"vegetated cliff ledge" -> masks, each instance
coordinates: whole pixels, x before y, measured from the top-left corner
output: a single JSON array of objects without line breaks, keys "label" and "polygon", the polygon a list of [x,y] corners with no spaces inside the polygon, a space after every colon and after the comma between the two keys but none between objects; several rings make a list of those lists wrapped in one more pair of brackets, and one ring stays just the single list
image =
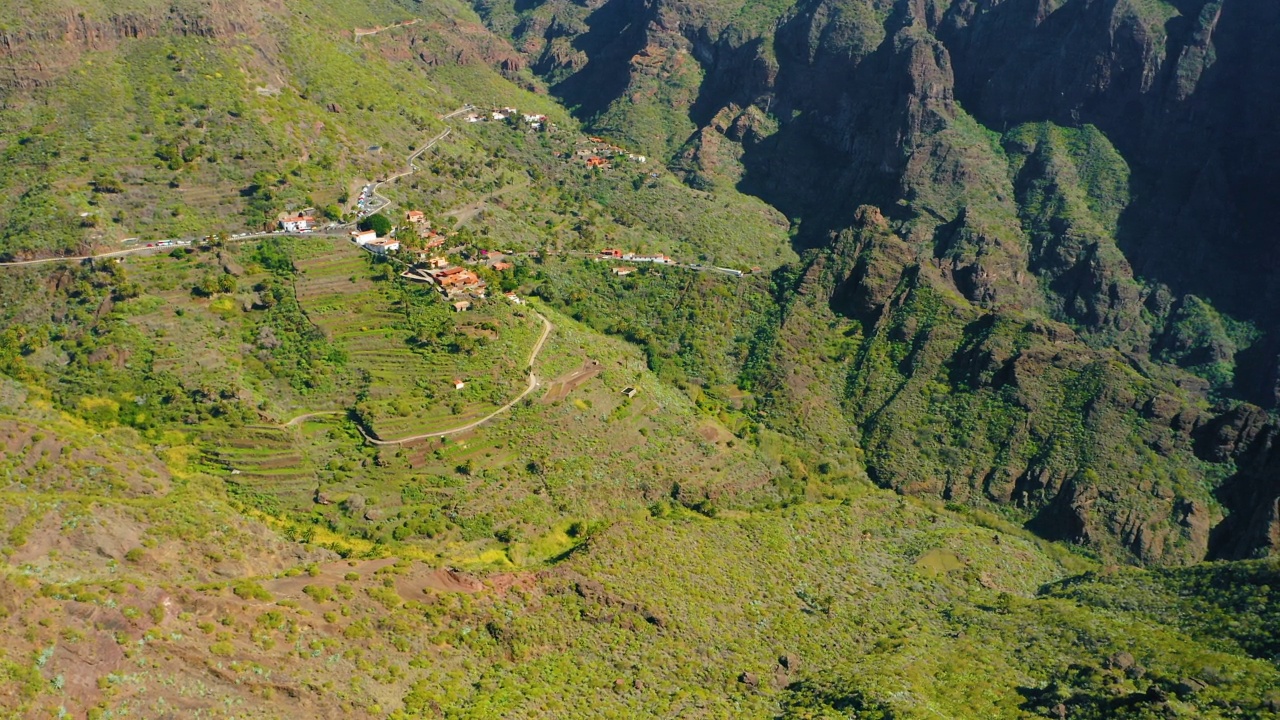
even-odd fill
[{"label": "vegetated cliff ledge", "polygon": [[70,9],[25,14],[20,6],[8,10],[13,16],[0,19],[0,65],[4,66],[0,76],[0,91],[30,90],[50,83],[81,61],[83,54],[114,49],[123,41],[159,37],[186,36],[210,38],[229,38],[239,35],[259,35],[263,29],[263,19],[268,11],[281,9],[278,2],[252,2],[248,0],[211,0],[207,2],[154,3],[126,12],[115,12],[107,9],[94,13]]},{"label": "vegetated cliff ledge", "polygon": [[[277,0],[147,0],[122,11],[110,6],[37,12],[21,5],[0,12],[0,101],[8,93],[28,91],[50,85],[83,60],[86,54],[115,50],[128,41],[155,38],[194,37],[220,42],[249,41],[264,62],[278,64],[278,43],[292,22],[288,15],[304,12]],[[429,23],[405,32],[407,42],[402,46],[383,43],[386,53],[411,53],[427,65],[483,63],[513,76],[523,67],[523,58],[472,20],[451,15],[447,7]],[[343,36],[354,30],[332,18],[305,18],[319,31]]]},{"label": "vegetated cliff ledge", "polygon": [[[1102,545],[1116,543],[1142,561],[1181,562],[1270,551],[1280,522],[1254,505],[1274,505],[1280,491],[1263,480],[1276,451],[1256,432],[1233,455],[1206,452],[1201,438],[1231,411],[1267,417],[1238,400],[1275,408],[1280,398],[1280,234],[1268,216],[1269,189],[1280,187],[1280,140],[1266,126],[1280,111],[1280,5],[1251,2],[839,0],[810,0],[777,6],[695,0],[511,3],[490,0],[476,4],[493,28],[510,33],[557,94],[597,127],[662,153],[696,185],[737,184],[801,221],[798,242],[816,251],[831,311],[860,320],[865,339],[844,394],[877,481],[906,491],[1022,505],[1044,534]],[[929,382],[950,387],[953,399],[941,404],[929,398]],[[937,417],[967,434],[922,432]]]}]

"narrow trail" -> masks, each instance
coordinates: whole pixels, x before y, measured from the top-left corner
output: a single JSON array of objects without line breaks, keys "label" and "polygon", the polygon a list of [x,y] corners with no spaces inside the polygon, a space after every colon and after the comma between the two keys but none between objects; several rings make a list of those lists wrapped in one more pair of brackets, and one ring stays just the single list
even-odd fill
[{"label": "narrow trail", "polygon": [[317,411],[297,416],[291,419],[278,427],[286,428],[295,426],[309,419],[322,416],[345,415],[345,411],[335,410],[328,410],[324,411]]},{"label": "narrow trail", "polygon": [[353,33],[354,39],[358,41],[361,38],[375,35],[382,32],[415,25],[421,21],[417,18],[403,21],[389,25],[371,28],[354,28]]},{"label": "narrow trail", "polygon": [[506,404],[481,418],[461,426],[445,430],[421,434],[393,440],[384,440],[373,437],[360,428],[361,433],[370,444],[382,446],[399,445],[409,442],[460,433],[476,428],[510,409],[523,399],[538,386],[539,382],[533,371],[533,366],[554,326],[544,315],[534,312],[543,324],[543,330],[531,353],[528,364],[529,374],[526,389]]},{"label": "narrow trail", "polygon": [[[539,381],[533,370],[534,363],[541,352],[554,326],[546,317],[536,311],[532,311],[543,324],[543,329],[531,352],[528,363],[528,384],[522,392],[507,403],[483,417],[458,427],[391,440],[384,440],[373,436],[357,425],[359,431],[368,443],[380,446],[388,446],[399,445],[420,440],[451,435],[467,431],[483,425],[499,415],[508,411],[538,387]],[[283,429],[295,426],[308,419],[321,416],[344,415],[346,411],[336,410],[312,412],[297,416],[276,427]]]},{"label": "narrow trail", "polygon": [[445,217],[454,217],[458,219],[457,227],[462,227],[484,209],[487,204],[511,191],[525,188],[530,185],[530,181],[527,177],[514,183],[490,192],[467,204],[457,208],[446,211],[442,213]]}]

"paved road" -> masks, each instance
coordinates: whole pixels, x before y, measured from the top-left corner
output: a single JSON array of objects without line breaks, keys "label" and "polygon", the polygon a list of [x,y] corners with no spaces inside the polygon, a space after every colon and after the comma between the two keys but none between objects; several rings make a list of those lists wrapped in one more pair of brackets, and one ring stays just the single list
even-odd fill
[{"label": "paved road", "polygon": [[475,109],[474,105],[468,103],[453,112],[440,116],[440,119],[445,120],[450,119],[465,112],[467,112]]},{"label": "paved road", "polygon": [[380,194],[378,190],[381,186],[417,172],[418,168],[414,165],[414,161],[446,137],[451,134],[451,130],[447,129],[430,140],[422,147],[407,157],[408,166],[406,170],[386,178],[373,184],[370,197],[382,203],[375,208],[366,208],[361,215],[366,217],[386,210],[394,204],[390,199]]},{"label": "paved road", "polygon": [[[89,260],[118,257],[147,252],[155,253],[168,252],[178,248],[196,246],[196,242],[183,239],[171,239],[156,242],[149,247],[144,245],[92,255],[74,256],[61,256],[21,261],[0,262],[0,267],[15,267],[62,262],[81,262]],[[250,233],[236,237],[223,238],[225,243],[239,243],[274,236],[309,237],[321,236],[326,237],[348,237],[343,233],[319,232],[298,233],[294,232],[271,231],[273,232]],[[174,244],[160,246],[159,242],[169,242]]]},{"label": "paved road", "polygon": [[[196,243],[183,238],[174,238],[157,241],[151,248],[144,245],[93,255],[71,256],[62,256],[20,261],[0,262],[0,267],[14,267],[61,262],[81,262],[87,260],[125,256],[138,253],[170,251],[174,248],[192,245]],[[392,201],[378,193],[376,189],[385,184],[417,172],[418,168],[414,165],[414,161],[442,140],[451,134],[451,130],[447,129],[430,140],[422,147],[407,157],[408,169],[374,184],[372,196],[383,203],[375,210],[369,210],[365,216],[382,211],[393,205]],[[345,236],[340,233],[317,232],[303,233],[286,233],[278,231],[253,233],[226,238],[226,242],[236,243],[278,235],[303,236]],[[466,106],[445,117],[452,117],[471,108],[471,106]],[[164,247],[157,247],[160,242],[175,243]],[[353,223],[334,227],[345,227]]]},{"label": "paved road", "polygon": [[16,267],[61,262],[81,262],[86,260],[122,256],[145,251],[152,251],[169,250],[170,247],[159,248],[153,247],[148,248],[144,246],[94,255],[68,257],[70,256],[63,256],[22,261],[0,262],[0,267]]}]

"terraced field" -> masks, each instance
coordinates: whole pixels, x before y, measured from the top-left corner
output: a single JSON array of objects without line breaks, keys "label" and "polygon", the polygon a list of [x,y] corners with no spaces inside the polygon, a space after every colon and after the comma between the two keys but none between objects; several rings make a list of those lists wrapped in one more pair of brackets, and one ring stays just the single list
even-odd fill
[{"label": "terraced field", "polygon": [[231,429],[211,432],[207,437],[208,451],[207,458],[211,463],[218,465],[247,482],[271,481],[274,491],[285,492],[292,485],[303,482],[313,482],[314,475],[307,457],[298,445],[296,436],[292,432],[271,428],[260,427]]},{"label": "terraced field", "polygon": [[[443,304],[444,300],[419,288],[369,280],[369,258],[352,244],[317,239],[301,243],[296,262],[299,272],[295,288],[298,300],[312,322],[347,356],[348,371],[368,377],[368,390],[364,408],[372,429],[380,438],[394,438],[440,430],[484,416],[524,389],[523,361],[536,339],[538,328],[535,318],[516,314],[503,299],[483,301],[457,325],[490,327],[465,352],[451,347],[416,348],[411,344],[408,305]],[[464,380],[466,388],[459,392],[452,387],[454,378]],[[441,312],[441,307],[428,307],[430,311]]]}]

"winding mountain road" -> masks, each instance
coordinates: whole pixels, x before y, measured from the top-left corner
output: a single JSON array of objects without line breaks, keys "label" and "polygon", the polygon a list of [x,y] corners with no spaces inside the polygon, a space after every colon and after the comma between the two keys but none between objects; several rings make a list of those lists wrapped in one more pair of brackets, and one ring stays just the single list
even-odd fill
[{"label": "winding mountain road", "polygon": [[366,217],[381,212],[393,206],[394,202],[379,192],[381,186],[399,179],[416,173],[418,169],[414,163],[421,155],[451,134],[451,129],[447,129],[431,139],[423,146],[406,158],[407,169],[401,172],[374,183],[371,187],[370,197],[382,203],[375,208],[367,208],[362,215]]}]

